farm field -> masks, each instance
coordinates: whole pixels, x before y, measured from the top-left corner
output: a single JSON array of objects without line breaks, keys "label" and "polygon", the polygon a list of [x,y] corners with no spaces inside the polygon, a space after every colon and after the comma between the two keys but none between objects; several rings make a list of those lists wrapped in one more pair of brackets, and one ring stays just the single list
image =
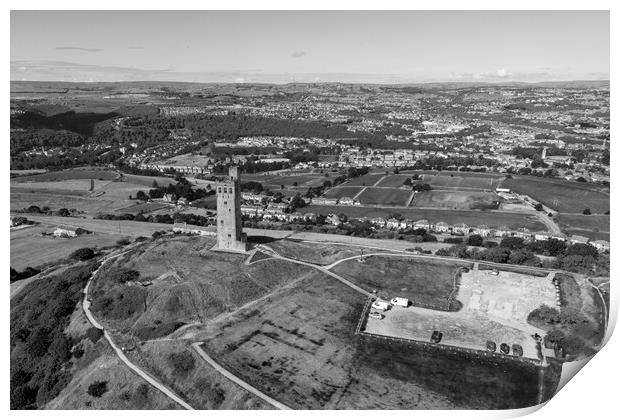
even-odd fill
[{"label": "farm field", "polygon": [[428,219],[432,224],[442,221],[451,224],[464,223],[470,226],[486,225],[492,228],[504,226],[514,229],[525,227],[533,231],[542,231],[546,230],[544,225],[533,216],[523,214],[494,211],[453,210],[377,207],[351,206],[327,206],[311,205],[304,208],[304,211],[323,215],[343,213],[349,217],[379,217],[388,218],[395,214],[399,214],[403,217],[413,220]]},{"label": "farm field", "polygon": [[471,191],[444,191],[433,190],[416,193],[411,205],[413,207],[432,207],[456,209],[462,210],[479,209],[494,209],[498,208],[501,198],[494,193]]},{"label": "farm field", "polygon": [[[355,409],[384,409],[397,407],[401,409],[498,408],[526,407],[537,403],[539,370],[532,365],[514,361],[502,361],[473,358],[465,354],[454,354],[437,349],[417,348],[355,335],[354,331],[365,300],[346,286],[318,272],[291,287],[280,289],[267,300],[260,300],[225,317],[203,325],[187,328],[179,338],[204,341],[203,347],[208,354],[235,374],[265,393],[294,408]],[[546,399],[554,392],[560,372],[554,367],[546,372]]]},{"label": "farm field", "polygon": [[11,191],[10,202],[10,207],[11,211],[18,211],[33,205],[39,206],[41,208],[46,206],[53,210],[57,210],[61,208],[76,209],[92,215],[99,213],[113,213],[117,208],[133,204],[134,202],[127,199],[125,202],[121,202],[109,199],[105,199],[105,194],[94,198],[68,195],[50,194],[47,192],[35,194]]},{"label": "farm field", "polygon": [[593,214],[602,214],[610,209],[610,197],[585,183],[557,180],[550,180],[533,177],[516,176],[511,179],[504,179],[502,183],[502,188],[509,188],[518,193],[527,195],[549,207],[561,213],[581,213],[585,208],[589,208]]},{"label": "farm field", "polygon": [[[54,230],[54,227],[46,226],[35,226],[27,228],[11,231],[10,248],[10,262],[12,267],[20,271],[27,267],[37,267],[45,264],[52,263],[67,257],[74,251],[80,248],[87,247],[103,247],[115,245],[118,240],[125,236],[119,235],[109,235],[96,233],[83,235],[73,238],[58,238],[42,236],[41,232],[50,232]],[[70,222],[70,218],[65,221]],[[66,223],[69,227],[70,223]]]},{"label": "farm field", "polygon": [[14,178],[11,182],[11,190],[24,193],[48,193],[53,194],[85,196],[91,194],[96,194],[96,192],[111,182],[112,181],[106,180],[102,181],[98,180],[93,180],[94,186],[94,190],[90,192],[91,184],[90,179],[69,179],[61,181],[16,182]]},{"label": "farm field", "polygon": [[[411,175],[390,175],[383,178],[376,186],[383,187],[388,187],[395,188],[402,187],[404,182],[407,178],[411,178]],[[411,181],[414,183],[422,181]]]},{"label": "farm field", "polygon": [[370,292],[376,290],[379,297],[388,300],[398,296],[409,299],[413,305],[443,311],[459,310],[460,304],[451,300],[454,295],[456,280],[460,275],[460,268],[470,268],[474,265],[470,263],[459,263],[448,261],[439,261],[415,257],[377,256],[368,256],[361,262],[356,259],[345,261],[335,266],[332,271]]},{"label": "farm field", "polygon": [[372,188],[368,187],[358,197],[358,198],[362,204],[393,205],[406,206],[412,194],[412,191],[399,189],[377,188]]},{"label": "farm field", "polygon": [[351,179],[344,184],[346,186],[372,186],[378,181],[386,175],[384,174],[367,174]]},{"label": "farm field", "polygon": [[72,169],[70,170],[48,172],[41,174],[32,175],[15,178],[12,181],[19,182],[48,182],[80,179],[111,180],[115,179],[119,177],[118,173],[108,170],[76,169]]},{"label": "farm field", "polygon": [[584,215],[560,214],[559,220],[560,222],[560,226],[569,228],[578,229],[589,230],[593,232],[610,232],[610,215]]},{"label": "farm field", "polygon": [[263,184],[263,186],[273,190],[281,190],[281,185],[285,185],[285,189],[294,187],[299,188],[304,191],[309,187],[319,186],[326,180],[330,179],[319,173],[317,174],[286,174],[280,175],[245,174],[241,174],[241,182],[255,181]]},{"label": "farm field", "polygon": [[322,197],[331,198],[340,198],[347,197],[352,198],[356,196],[364,187],[351,187],[347,186],[339,187],[341,186],[330,189]]},{"label": "farm field", "polygon": [[123,181],[132,184],[140,185],[144,190],[144,187],[152,188],[153,182],[154,180],[160,186],[166,186],[169,184],[173,184],[175,183],[174,179],[170,177],[156,176],[150,176],[136,175],[123,173]]},{"label": "farm field", "polygon": [[457,189],[466,189],[489,190],[493,191],[498,185],[501,179],[496,177],[488,176],[471,176],[460,173],[447,174],[443,172],[434,176],[425,175],[422,182],[430,184],[433,188],[440,189],[444,188]]}]

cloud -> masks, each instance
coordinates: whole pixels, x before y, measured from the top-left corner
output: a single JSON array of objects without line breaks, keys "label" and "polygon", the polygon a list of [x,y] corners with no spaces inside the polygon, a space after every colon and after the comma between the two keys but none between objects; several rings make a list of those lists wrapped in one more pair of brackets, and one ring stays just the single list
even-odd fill
[{"label": "cloud", "polygon": [[295,59],[303,57],[306,55],[306,52],[301,50],[297,50],[299,51],[294,51],[291,55],[291,57]]},{"label": "cloud", "polygon": [[67,46],[63,46],[61,47],[57,47],[54,49],[59,50],[72,50],[88,52],[98,52],[103,51],[103,49],[97,48],[89,48],[77,47]]},{"label": "cloud", "polygon": [[495,72],[495,76],[500,78],[504,78],[510,76],[511,74],[506,69],[502,68],[503,69],[499,69]]}]

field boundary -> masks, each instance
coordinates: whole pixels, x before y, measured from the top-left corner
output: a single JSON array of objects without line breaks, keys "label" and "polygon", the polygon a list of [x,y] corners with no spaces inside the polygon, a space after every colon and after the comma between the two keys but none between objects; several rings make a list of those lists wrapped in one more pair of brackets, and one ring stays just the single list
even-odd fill
[{"label": "field boundary", "polygon": [[363,338],[368,338],[376,340],[383,340],[389,342],[395,342],[404,343],[416,347],[435,349],[440,349],[448,353],[456,354],[457,352],[461,352],[481,358],[494,357],[503,360],[515,360],[541,366],[545,363],[539,359],[535,359],[527,357],[480,350],[473,349],[465,347],[421,341],[421,340],[398,337],[369,333],[364,330],[355,333]]}]

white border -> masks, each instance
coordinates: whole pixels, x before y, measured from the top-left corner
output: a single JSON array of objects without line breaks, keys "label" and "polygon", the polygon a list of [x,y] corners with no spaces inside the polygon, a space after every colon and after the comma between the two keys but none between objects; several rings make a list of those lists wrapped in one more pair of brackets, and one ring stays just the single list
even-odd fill
[{"label": "white border", "polygon": [[[12,1],[7,1],[9,9],[22,10],[72,9],[81,10],[131,10],[144,8],[162,10],[197,10],[202,9],[225,10],[261,9],[274,10],[344,10],[348,9],[365,10],[389,9],[446,10],[611,10],[611,74],[615,75],[617,50],[617,10],[612,10],[614,2],[597,0],[583,1],[548,1],[544,0],[498,1],[483,0],[471,1],[415,1],[383,0],[379,2],[362,1],[348,2],[338,0],[292,1],[265,1],[259,2],[234,0],[226,2],[179,0],[172,2],[154,1],[144,2],[125,0],[109,0],[105,2],[54,1]],[[587,418],[613,415],[617,410],[617,400],[618,363],[616,355],[620,353],[620,345],[617,337],[612,337],[604,349],[542,409],[535,411],[531,418]],[[429,418],[438,419],[451,418],[470,419],[513,417],[532,410],[515,410],[490,412],[445,411],[407,411],[382,413],[365,411],[331,412],[244,412],[214,411],[198,413],[178,412],[174,416],[205,416],[230,419],[251,416],[259,420],[282,416],[301,418],[311,418],[317,415],[343,419],[365,417],[387,416],[401,418]],[[27,418],[42,416],[50,418],[83,418],[85,412],[30,412],[16,411],[9,414],[15,418]],[[1,391],[5,410],[9,408],[9,346],[5,344],[4,349],[5,355],[2,359],[5,375]],[[3,17],[3,55],[10,61],[10,20],[8,10]],[[2,260],[6,272],[10,263],[9,258],[10,241],[8,235],[3,239]],[[614,284],[613,289],[610,325],[615,324],[618,306],[618,297]],[[4,336],[8,336],[9,311],[8,306],[2,321]],[[611,208],[614,216],[618,210],[614,184],[612,188]],[[2,132],[9,133],[9,111],[5,108]],[[105,418],[111,413],[99,411],[88,413],[89,418]],[[131,412],[114,412],[115,416],[132,418],[143,413]],[[4,195],[9,197],[9,178],[5,175],[2,183]],[[155,418],[165,418],[172,413],[162,411],[147,413]],[[5,64],[5,85],[8,91],[10,76],[10,67]],[[612,120],[617,121],[616,114],[615,94],[612,94]],[[8,168],[9,154],[9,143],[5,136],[5,160]],[[612,165],[619,164],[615,145],[612,149]],[[6,215],[9,211],[9,200],[3,200],[2,205]],[[612,220],[612,233],[616,232],[617,224]],[[3,284],[8,295],[9,284],[6,280]],[[5,101],[7,109],[9,92],[6,92]],[[615,244],[615,234],[610,241]]]}]

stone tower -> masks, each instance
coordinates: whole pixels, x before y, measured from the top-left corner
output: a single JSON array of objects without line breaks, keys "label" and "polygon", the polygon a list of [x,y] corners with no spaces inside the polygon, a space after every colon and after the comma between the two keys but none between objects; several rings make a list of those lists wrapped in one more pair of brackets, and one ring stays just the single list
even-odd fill
[{"label": "stone tower", "polygon": [[238,167],[230,167],[228,177],[223,181],[216,184],[217,198],[217,243],[214,249],[219,251],[238,252],[242,253],[247,251],[247,242],[245,234],[242,233],[242,226],[240,206],[240,195],[238,173]]}]

